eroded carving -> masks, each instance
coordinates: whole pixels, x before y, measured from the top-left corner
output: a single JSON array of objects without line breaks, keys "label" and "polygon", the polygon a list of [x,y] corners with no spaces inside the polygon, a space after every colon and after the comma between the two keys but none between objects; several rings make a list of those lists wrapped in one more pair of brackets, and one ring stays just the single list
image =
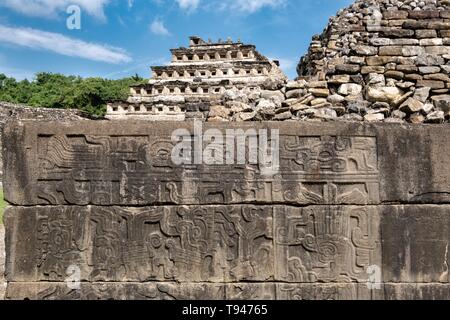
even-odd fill
[{"label": "eroded carving", "polygon": [[275,225],[276,279],[281,281],[302,283],[307,282],[367,282],[368,278],[366,271],[368,267],[379,263],[380,253],[378,234],[379,223],[376,210],[366,207],[356,207],[318,206],[305,208],[278,208],[275,214]]},{"label": "eroded carving", "polygon": [[376,147],[376,139],[372,137],[359,137],[301,136],[281,135],[280,170],[269,175],[264,173],[264,167],[248,162],[240,165],[174,165],[171,159],[171,153],[175,145],[168,137],[136,136],[40,135],[38,139],[39,159],[36,194],[38,203],[46,204],[107,205],[188,204],[284,203],[307,204],[379,204],[379,177]]},{"label": "eroded carving", "polygon": [[75,265],[81,268],[83,279],[91,281],[166,281],[223,282],[247,280],[260,281],[273,279],[272,209],[268,207],[240,206],[220,206],[216,207],[166,207],[129,209],[116,207],[92,207],[89,211],[77,207],[43,208],[39,211],[37,221],[37,244],[36,249],[39,280],[61,281],[65,279],[67,266]]}]

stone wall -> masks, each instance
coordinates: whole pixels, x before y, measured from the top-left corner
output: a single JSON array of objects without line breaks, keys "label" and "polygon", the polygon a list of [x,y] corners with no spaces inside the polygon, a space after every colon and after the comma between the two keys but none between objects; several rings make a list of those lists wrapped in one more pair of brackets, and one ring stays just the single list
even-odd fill
[{"label": "stone wall", "polygon": [[[25,120],[29,119],[33,120],[43,120],[66,121],[72,121],[81,119],[87,116],[76,110],[57,109],[39,108],[13,104],[4,102],[0,102],[0,136],[3,129],[7,121],[12,120]],[[2,157],[0,153],[0,182],[1,184],[3,173]],[[0,140],[0,149],[1,147],[1,138]]]},{"label": "stone wall", "polygon": [[222,115],[219,119],[237,121],[272,120],[356,121],[410,123],[441,123],[450,121],[450,3],[446,0],[429,0],[423,1],[401,0],[357,0],[354,4],[340,11],[336,16],[331,18],[323,33],[314,37],[307,54],[302,58],[298,66],[299,79],[288,83],[277,92],[263,91],[252,95],[258,99],[239,101],[241,109],[234,110],[226,104],[212,108],[212,120],[217,120],[218,109]]},{"label": "stone wall", "polygon": [[[5,214],[7,299],[368,299],[450,299],[448,246],[450,241],[450,146],[448,125],[414,125],[346,123],[272,122],[241,124],[204,124],[204,130],[215,128],[222,132],[232,129],[250,130],[248,136],[262,139],[263,129],[268,129],[269,137],[279,129],[280,169],[269,171],[248,161],[244,164],[212,165],[173,164],[170,156],[176,145],[170,137],[175,129],[185,129],[188,137],[194,134],[194,123],[184,123],[108,122],[79,121],[71,123],[23,121],[8,124],[4,132],[5,197],[11,205]],[[79,288],[73,288],[74,283],[67,283],[68,272],[79,271],[81,283]],[[270,145],[275,146],[276,139],[272,137]]]},{"label": "stone wall", "polygon": [[342,10],[332,19],[323,33],[314,37],[307,55],[303,57],[298,67],[299,79],[298,84],[292,83],[290,95],[295,98],[300,97],[297,101],[291,99],[299,118],[324,118],[352,120],[423,123],[441,123],[450,119],[450,77],[450,3],[445,0],[412,1],[408,0],[358,0],[348,8]]}]

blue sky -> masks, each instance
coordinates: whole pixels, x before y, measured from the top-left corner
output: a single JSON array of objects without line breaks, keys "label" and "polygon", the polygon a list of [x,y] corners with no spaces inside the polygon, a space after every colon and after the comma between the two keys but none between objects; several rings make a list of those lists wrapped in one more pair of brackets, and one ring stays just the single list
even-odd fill
[{"label": "blue sky", "polygon": [[[188,36],[197,35],[207,39],[240,39],[245,43],[255,44],[261,53],[271,58],[280,60],[284,70],[290,78],[295,78],[296,63],[306,51],[312,36],[322,31],[330,17],[340,9],[349,5],[353,0],[0,0],[0,72],[21,79],[26,78],[31,79],[36,72],[42,71],[78,75],[85,77],[96,76],[110,78],[120,78],[137,73],[147,79],[150,75],[149,66],[165,64],[171,59],[169,49],[188,45]],[[80,28],[71,30],[67,26],[67,19],[72,16],[66,11],[70,5],[76,5],[81,11]]]}]

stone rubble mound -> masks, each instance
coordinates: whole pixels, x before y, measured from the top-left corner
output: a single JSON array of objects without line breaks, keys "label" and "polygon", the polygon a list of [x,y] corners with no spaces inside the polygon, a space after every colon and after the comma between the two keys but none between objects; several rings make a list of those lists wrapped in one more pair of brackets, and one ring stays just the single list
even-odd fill
[{"label": "stone rubble mound", "polygon": [[274,81],[274,86],[268,80],[264,89],[247,96],[231,91],[226,91],[220,104],[211,107],[208,121],[316,120],[379,121],[405,123],[442,123],[450,121],[450,0],[403,1],[387,0],[374,0],[364,1],[358,0],[348,8],[339,12],[336,17],[331,18],[328,26],[322,34],[314,37],[308,52],[301,60],[297,68],[299,76],[296,80],[280,86],[280,82]]}]

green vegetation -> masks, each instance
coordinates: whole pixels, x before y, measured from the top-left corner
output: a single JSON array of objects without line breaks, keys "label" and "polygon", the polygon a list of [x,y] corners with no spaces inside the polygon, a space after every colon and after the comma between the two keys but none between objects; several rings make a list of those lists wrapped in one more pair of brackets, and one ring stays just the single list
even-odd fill
[{"label": "green vegetation", "polygon": [[7,204],[3,197],[3,191],[4,190],[0,189],[0,224],[4,223],[3,222],[3,214],[5,207],[6,209]]},{"label": "green vegetation", "polygon": [[144,83],[144,79],[137,75],[133,77],[116,80],[112,80],[100,78],[83,78],[75,76],[66,76],[61,74],[43,73],[38,73],[33,81],[24,80],[19,82],[0,73],[0,101],[22,104],[37,107],[53,108],[76,109],[83,111],[95,116],[103,116],[106,110],[106,102],[114,100],[125,100],[129,92],[129,86],[136,85]]}]

